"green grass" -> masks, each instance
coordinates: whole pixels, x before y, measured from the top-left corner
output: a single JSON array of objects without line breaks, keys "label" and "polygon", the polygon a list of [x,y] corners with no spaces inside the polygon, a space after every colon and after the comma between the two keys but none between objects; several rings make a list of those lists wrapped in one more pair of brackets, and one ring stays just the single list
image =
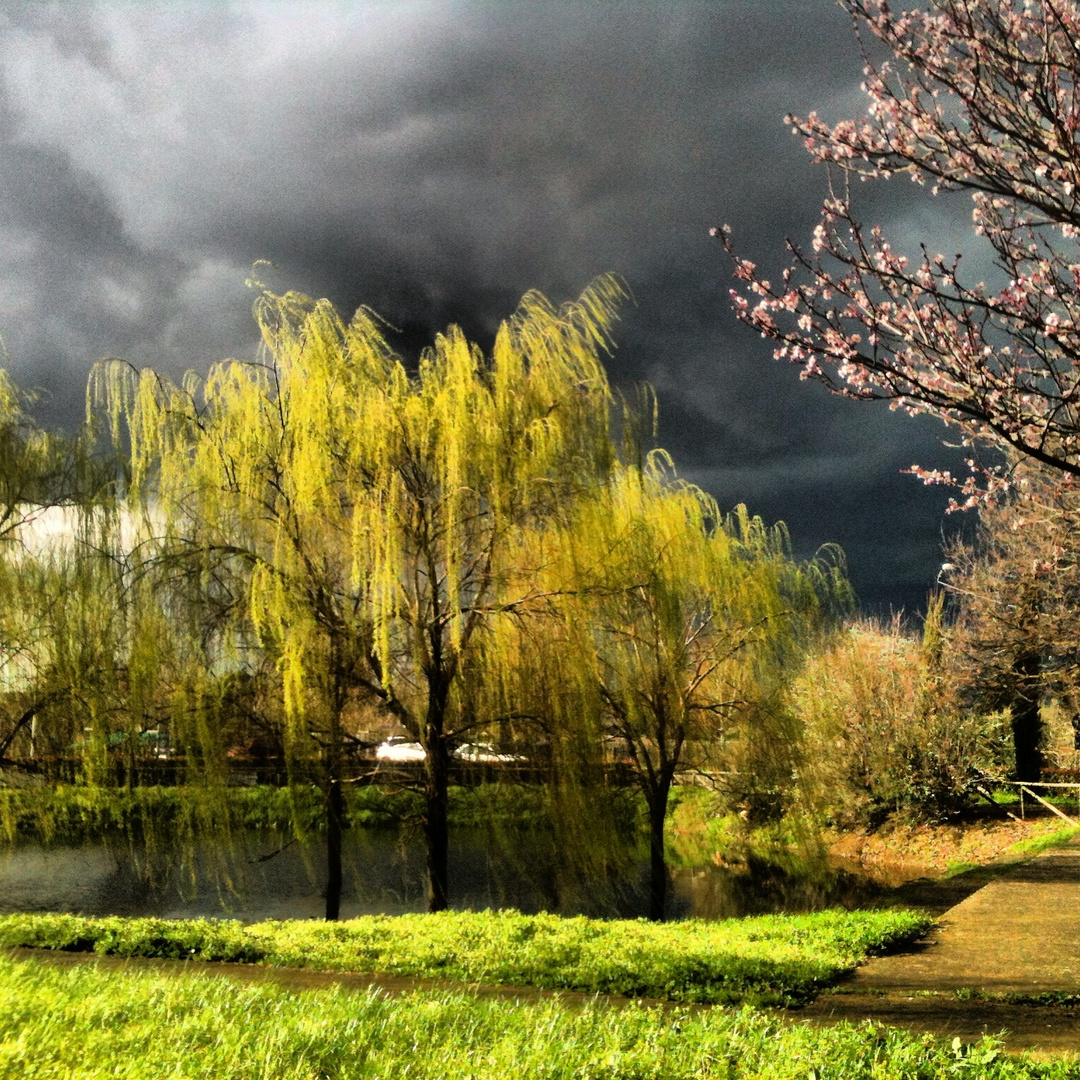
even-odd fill
[{"label": "green grass", "polygon": [[951,861],[947,863],[946,869],[942,877],[946,879],[969,873],[979,869],[981,864],[967,861]]},{"label": "green grass", "polygon": [[1010,846],[1007,851],[1006,855],[1028,855],[1035,854],[1066,842],[1080,834],[1080,828],[1067,825],[1051,833],[1020,841]]},{"label": "green grass", "polygon": [[965,1047],[870,1024],[823,1027],[789,1023],[750,1009],[612,1008],[597,1002],[575,1010],[551,1001],[527,1004],[451,993],[417,993],[395,998],[338,988],[292,992],[273,985],[238,984],[225,979],[22,963],[0,957],[0,1076],[9,1077],[134,1080],[353,1080],[359,1078],[394,1080],[692,1080],[933,1080],[1063,1080],[1080,1077],[1076,1061],[1035,1062],[1007,1057],[992,1038]]},{"label": "green grass", "polygon": [[272,965],[541,987],[709,1003],[796,1004],[807,1000],[867,956],[920,936],[932,921],[914,912],[892,910],[857,912],[830,911],[798,916],[770,916],[717,922],[693,921],[659,924],[499,912],[448,912],[435,915],[369,916],[338,923],[301,920],[246,925],[230,920],[167,920],[19,914],[0,917],[0,944],[128,956],[258,962]]}]

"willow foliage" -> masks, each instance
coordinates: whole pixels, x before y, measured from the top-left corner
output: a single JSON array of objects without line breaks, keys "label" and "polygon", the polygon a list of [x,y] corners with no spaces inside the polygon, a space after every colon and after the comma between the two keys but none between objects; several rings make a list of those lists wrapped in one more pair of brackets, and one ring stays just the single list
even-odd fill
[{"label": "willow foliage", "polygon": [[[491,594],[501,552],[496,541],[606,465],[607,382],[597,356],[621,290],[612,279],[600,279],[579,303],[557,311],[538,293],[527,296],[517,314],[500,328],[490,363],[453,326],[426,351],[414,376],[391,351],[374,316],[363,308],[346,324],[327,301],[264,294],[255,307],[266,348],[261,363],[219,363],[204,381],[189,374],[178,387],[157,374],[110,362],[96,370],[94,397],[108,402],[117,436],[123,419],[132,441],[131,496],[208,552],[241,558],[251,569],[250,615],[261,638],[279,646],[294,715],[304,711],[303,687],[327,657],[319,655],[319,637],[349,626],[370,641],[388,693],[401,647],[400,623],[446,625],[451,649],[460,649],[470,616]],[[429,644],[420,636],[409,644],[423,664]]]},{"label": "willow foliage", "polygon": [[206,656],[174,606],[167,611],[131,556],[111,546],[119,531],[115,516],[102,505],[48,519],[49,533],[38,527],[28,546],[8,550],[0,560],[0,579],[6,599],[0,614],[0,757],[48,779],[105,786],[137,783],[165,728],[170,728],[173,744],[191,750],[199,763],[215,756],[213,750],[196,746],[190,722],[190,683],[181,673],[207,667]]},{"label": "willow foliage", "polygon": [[89,479],[81,475],[77,447],[73,442],[44,431],[35,424],[27,410],[33,399],[33,394],[21,390],[7,372],[0,368],[0,543],[6,547],[23,539],[24,527],[52,506],[71,502],[76,494],[77,481]]},{"label": "willow foliage", "polygon": [[319,757],[327,796],[330,866],[335,864],[350,708],[358,704],[393,714],[424,747],[425,823],[431,908],[446,906],[447,788],[452,750],[481,730],[529,735],[537,761],[547,748],[573,826],[607,842],[620,830],[617,807],[598,814],[586,805],[608,774],[598,748],[614,740],[630,760],[661,831],[668,790],[679,768],[703,767],[707,748],[731,741],[733,728],[769,730],[789,664],[828,603],[844,592],[843,574],[792,562],[783,528],[769,529],[741,509],[726,519],[708,495],[678,479],[664,454],[636,455],[632,409],[621,431],[611,427],[616,408],[600,359],[623,291],[616,279],[602,276],[577,301],[557,309],[538,293],[528,293],[485,357],[455,326],[438,336],[412,371],[391,349],[375,316],[363,308],[347,323],[327,301],[264,292],[254,306],[264,344],[259,363],[225,362],[180,383],[112,361],[94,372],[92,399],[105,405],[115,440],[131,444],[129,503],[141,507],[152,559],[214,602],[219,672],[241,663],[246,646],[255,645],[276,663],[284,700],[286,746],[294,759]]},{"label": "willow foliage", "polygon": [[[677,477],[666,454],[656,450],[636,464],[614,464],[608,481],[574,502],[559,526],[532,534],[531,562],[539,568],[537,593],[546,599],[545,615],[507,625],[505,632],[519,635],[517,685],[509,684],[507,706],[528,687],[549,728],[555,761],[597,760],[600,746],[633,776],[649,805],[653,918],[662,918],[665,904],[664,820],[670,788],[678,776],[724,777],[734,799],[749,798],[756,813],[779,811],[784,788],[792,786],[798,741],[787,703],[787,686],[803,655],[835,609],[846,606],[849,590],[841,563],[825,559],[795,563],[783,525],[770,528],[741,507],[726,517],[707,493]],[[594,806],[590,814],[573,816],[595,830],[605,819]]]},{"label": "willow foliage", "polygon": [[[559,686],[592,687],[592,710],[608,733],[618,738],[645,775],[660,765],[650,759],[653,752],[679,758],[683,768],[730,764],[730,759],[711,753],[739,731],[749,713],[761,713],[778,697],[823,626],[851,600],[842,564],[827,557],[800,564],[792,558],[784,526],[769,527],[741,507],[725,516],[711,496],[676,476],[665,454],[655,451],[641,466],[617,465],[609,482],[578,501],[563,533],[538,533],[533,561],[544,567],[540,593],[551,598],[548,611],[560,623],[557,632],[544,627],[542,636],[562,639]],[[574,701],[590,701],[589,693],[575,689]]]},{"label": "willow foliage", "polygon": [[88,507],[108,484],[109,462],[92,460],[83,441],[50,434],[37,427],[27,411],[33,396],[20,390],[6,373],[0,370],[0,606],[0,761],[13,783],[29,773],[72,776],[78,765],[85,776],[104,777],[104,756],[99,750],[115,731],[122,693],[120,671],[128,671],[131,635],[122,598],[114,589],[115,567],[109,559],[94,558],[108,512],[103,505]]},{"label": "willow foliage", "polygon": [[130,501],[142,509],[164,565],[182,566],[244,598],[235,609],[249,635],[276,660],[283,683],[288,741],[294,753],[322,752],[332,786],[340,776],[345,705],[362,697],[394,713],[426,749],[429,864],[436,904],[445,903],[446,772],[455,737],[472,719],[469,686],[488,662],[499,662],[486,636],[493,618],[526,602],[533,586],[520,573],[521,534],[610,472],[614,453],[609,431],[610,394],[600,358],[622,289],[613,277],[599,278],[577,302],[558,309],[533,292],[498,332],[490,359],[452,326],[424,352],[414,373],[392,352],[374,315],[362,308],[346,323],[327,301],[263,292],[254,309],[265,343],[259,363],[223,362],[202,379],[190,373],[180,384],[114,361],[99,366],[91,382],[91,404],[105,405],[115,440],[131,442]]}]

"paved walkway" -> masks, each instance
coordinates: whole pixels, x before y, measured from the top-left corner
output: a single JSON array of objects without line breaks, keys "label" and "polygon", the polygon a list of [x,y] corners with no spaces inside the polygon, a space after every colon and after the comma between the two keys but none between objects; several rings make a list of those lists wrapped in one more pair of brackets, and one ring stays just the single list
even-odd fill
[{"label": "paved walkway", "polygon": [[934,932],[910,951],[869,961],[837,993],[824,995],[802,1012],[808,1020],[870,1019],[967,1039],[1008,1029],[1010,1047],[1080,1050],[1080,1007],[1034,1006],[988,1000],[982,995],[1033,994],[1060,992],[1080,994],[1080,843],[1074,842],[998,872],[994,879],[943,913]]}]

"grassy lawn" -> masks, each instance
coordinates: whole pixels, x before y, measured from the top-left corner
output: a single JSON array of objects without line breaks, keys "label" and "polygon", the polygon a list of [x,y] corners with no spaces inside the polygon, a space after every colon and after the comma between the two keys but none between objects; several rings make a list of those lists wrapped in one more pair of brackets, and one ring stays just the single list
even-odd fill
[{"label": "grassy lawn", "polygon": [[690,921],[659,924],[499,912],[449,912],[436,915],[369,916],[338,923],[303,920],[244,925],[236,921],[94,918],[66,915],[11,915],[0,917],[0,944],[133,956],[252,962],[330,970],[428,977],[661,998],[676,1001],[710,1003],[796,1004],[805,1001],[867,956],[918,937],[930,924],[929,918],[906,910],[851,912],[831,911],[795,916],[771,916],[715,922]]},{"label": "grassy lawn", "polygon": [[143,972],[57,967],[0,958],[0,1075],[42,1078],[156,1080],[163,1077],[226,1080],[347,1080],[354,1077],[421,1080],[519,1078],[523,1080],[643,1080],[715,1078],[726,1080],[888,1080],[972,1077],[990,1080],[1080,1077],[1080,1063],[1061,1061],[1036,1063],[1004,1056],[992,1040],[957,1049],[929,1038],[869,1024],[823,1028],[784,1022],[751,1009],[615,1008],[596,1003],[575,1010],[551,1001],[527,1004],[448,993],[417,993],[396,998],[336,989],[292,992],[276,986],[235,983],[225,978],[170,977]]}]

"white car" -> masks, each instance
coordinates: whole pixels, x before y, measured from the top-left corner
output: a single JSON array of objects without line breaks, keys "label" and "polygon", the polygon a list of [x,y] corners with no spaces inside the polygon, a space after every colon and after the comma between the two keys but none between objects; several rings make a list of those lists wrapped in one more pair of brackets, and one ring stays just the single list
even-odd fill
[{"label": "white car", "polygon": [[481,743],[477,744],[463,744],[454,751],[454,756],[460,760],[475,762],[521,762],[527,760],[523,756],[512,754],[498,753],[491,743]]},{"label": "white car", "polygon": [[426,753],[421,744],[409,741],[400,736],[392,736],[377,746],[375,752],[376,759],[381,761],[404,762],[419,762],[426,760]]}]

